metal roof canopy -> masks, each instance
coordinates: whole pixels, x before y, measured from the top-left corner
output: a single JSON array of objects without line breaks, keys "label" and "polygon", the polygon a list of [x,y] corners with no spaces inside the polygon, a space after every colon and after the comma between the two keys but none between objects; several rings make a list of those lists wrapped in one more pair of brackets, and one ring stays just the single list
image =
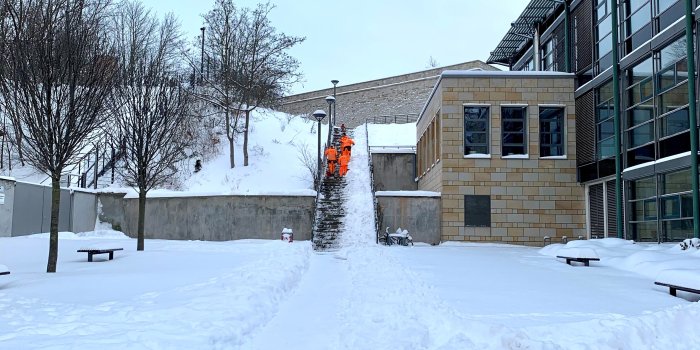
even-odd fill
[{"label": "metal roof canopy", "polygon": [[500,64],[510,66],[512,57],[528,42],[532,40],[534,24],[538,22],[544,22],[546,18],[552,14],[559,5],[563,4],[563,0],[531,0],[521,14],[515,21],[511,23],[511,27],[498,45],[491,53],[489,58],[486,63]]}]

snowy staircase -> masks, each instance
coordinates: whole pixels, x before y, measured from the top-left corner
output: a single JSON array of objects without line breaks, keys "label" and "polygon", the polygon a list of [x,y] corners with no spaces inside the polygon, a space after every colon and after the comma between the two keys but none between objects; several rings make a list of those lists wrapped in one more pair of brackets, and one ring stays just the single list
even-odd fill
[{"label": "snowy staircase", "polygon": [[[343,229],[342,221],[345,215],[343,207],[344,197],[344,189],[346,185],[346,178],[337,176],[324,177],[322,181],[317,203],[312,242],[314,250],[319,251],[324,251],[335,250],[339,248],[339,238],[340,234]],[[333,135],[333,144],[337,146],[339,142],[340,134],[336,131]],[[339,171],[336,166],[336,174]]]}]

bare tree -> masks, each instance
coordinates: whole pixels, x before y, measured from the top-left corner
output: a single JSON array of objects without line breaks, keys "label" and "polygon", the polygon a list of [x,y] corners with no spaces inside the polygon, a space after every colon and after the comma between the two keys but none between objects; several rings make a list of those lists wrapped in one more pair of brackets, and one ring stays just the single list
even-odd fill
[{"label": "bare tree", "polygon": [[249,165],[248,142],[250,126],[250,112],[259,106],[266,107],[274,106],[288,88],[300,78],[298,71],[299,62],[287,54],[287,50],[305,39],[280,33],[272,26],[268,16],[273,7],[268,3],[259,5],[254,10],[237,8],[231,0],[217,0],[213,9],[203,17],[209,34],[205,38],[205,52],[212,65],[211,70],[214,74],[205,74],[201,70],[202,65],[193,64],[195,71],[200,70],[196,79],[205,82],[198,90],[198,96],[208,101],[224,114],[227,135],[229,142],[230,162],[231,168],[235,167],[234,151],[236,135],[243,133],[244,139],[243,146],[244,166]]},{"label": "bare tree", "polygon": [[289,36],[278,32],[272,25],[268,17],[270,12],[274,7],[269,3],[260,4],[244,19],[242,29],[243,45],[236,49],[242,51],[238,56],[242,58],[240,64],[239,85],[240,105],[238,109],[245,113],[243,152],[244,158],[244,167],[249,165],[248,143],[250,126],[250,113],[257,107],[269,107],[275,105],[284,94],[289,86],[298,81],[301,76],[298,72],[299,62],[287,53],[289,49],[305,40],[305,38]]},{"label": "bare tree", "polygon": [[312,180],[312,184],[309,188],[316,188],[316,186],[319,182],[318,161],[317,154],[312,151],[308,144],[304,143],[300,143],[295,145],[298,152],[297,157],[307,171]]},{"label": "bare tree", "polygon": [[430,69],[431,68],[435,68],[439,66],[439,64],[436,59],[432,56],[430,56],[427,64],[426,68]]},{"label": "bare tree", "polygon": [[199,80],[201,86],[196,89],[196,97],[206,101],[217,111],[223,115],[225,126],[225,133],[229,143],[229,153],[230,167],[235,168],[235,136],[241,132],[240,120],[239,95],[240,85],[238,76],[241,70],[240,65],[243,60],[242,39],[242,27],[247,20],[248,11],[238,9],[231,0],[216,0],[213,9],[204,15],[205,27],[207,31],[204,42],[204,50],[211,63],[210,74],[205,75],[200,66],[194,63],[197,60],[189,59],[195,71],[194,81]]},{"label": "bare tree", "polygon": [[113,129],[120,135],[124,135],[126,154],[125,163],[120,172],[127,184],[136,188],[139,194],[139,202],[137,250],[144,251],[146,195],[150,190],[169,181],[177,173],[176,163],[186,157],[185,150],[187,146],[186,127],[189,96],[180,78],[178,53],[181,45],[179,26],[172,15],[167,15],[161,22],[138,2],[124,1],[116,17],[117,44],[120,70],[110,106],[115,118]]},{"label": "bare tree", "polygon": [[96,135],[96,131],[104,121],[104,103],[111,90],[111,77],[114,67],[110,49],[104,36],[104,29],[107,0],[84,0],[80,1],[58,0],[9,0],[3,2],[2,47],[0,89],[7,112],[23,133],[21,144],[24,159],[34,167],[50,176],[52,185],[52,194],[49,255],[46,272],[55,272],[58,253],[58,229],[60,198],[59,183],[62,175],[76,163],[78,156],[88,145]]}]

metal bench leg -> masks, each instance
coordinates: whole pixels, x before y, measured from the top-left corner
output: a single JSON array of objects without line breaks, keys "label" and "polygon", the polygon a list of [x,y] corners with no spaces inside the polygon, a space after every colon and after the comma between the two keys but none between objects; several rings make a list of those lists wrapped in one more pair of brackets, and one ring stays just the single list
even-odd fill
[{"label": "metal bench leg", "polygon": [[677,297],[677,293],[676,288],[670,287],[670,294],[675,297],[676,295]]},{"label": "metal bench leg", "polygon": [[88,253],[88,262],[92,262],[93,260],[93,253],[89,252]]},{"label": "metal bench leg", "polygon": [[584,262],[585,266],[589,266],[589,260],[584,260]]},{"label": "metal bench leg", "polygon": [[109,252],[109,260],[113,260],[113,256],[114,252]]}]

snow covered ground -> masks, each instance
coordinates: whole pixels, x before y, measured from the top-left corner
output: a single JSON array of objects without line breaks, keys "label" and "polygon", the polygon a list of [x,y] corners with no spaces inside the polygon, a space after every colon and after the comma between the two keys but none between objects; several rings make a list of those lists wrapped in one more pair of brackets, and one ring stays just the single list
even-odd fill
[{"label": "snow covered ground", "polygon": [[[44,274],[48,241],[47,234],[0,239],[0,264],[6,265],[13,274],[0,277],[0,349],[508,349],[698,349],[697,325],[700,320],[700,296],[679,292],[679,298],[670,296],[667,289],[653,285],[658,274],[700,269],[700,249],[681,250],[677,244],[649,245],[614,239],[568,242],[566,249],[593,249],[602,260],[588,267],[567,265],[555,257],[563,245],[553,244],[541,249],[509,245],[448,243],[437,246],[419,245],[413,247],[377,246],[374,241],[364,133],[358,133],[348,176],[344,246],[335,253],[316,254],[308,241],[287,242],[254,240],[219,242],[147,240],[145,252],[135,252],[136,242],[116,231],[61,233],[58,273]],[[95,245],[124,247],[111,262],[99,254],[91,264],[77,249]]]}]

